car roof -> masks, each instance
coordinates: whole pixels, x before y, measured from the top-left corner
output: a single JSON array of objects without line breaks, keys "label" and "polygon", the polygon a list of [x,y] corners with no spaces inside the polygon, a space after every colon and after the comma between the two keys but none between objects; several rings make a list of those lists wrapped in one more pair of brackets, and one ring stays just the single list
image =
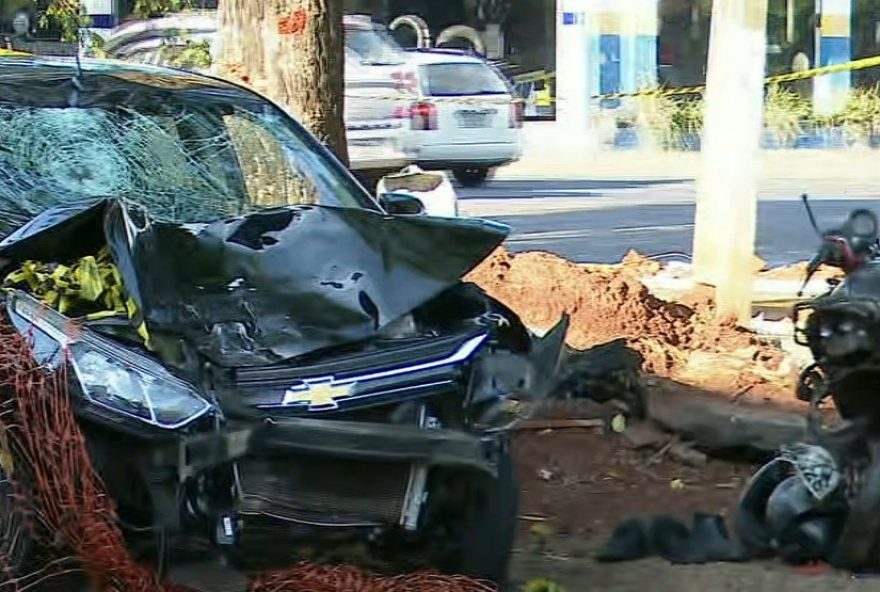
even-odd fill
[{"label": "car roof", "polygon": [[66,105],[71,90],[58,83],[79,77],[86,89],[81,94],[87,97],[90,91],[100,96],[111,90],[125,90],[134,92],[140,89],[161,90],[204,91],[219,95],[253,100],[258,96],[238,84],[207,75],[172,68],[114,60],[84,58],[78,61],[74,58],[25,55],[13,55],[0,53],[0,101]]},{"label": "car roof", "polygon": [[[160,17],[145,19],[136,19],[122,23],[108,35],[108,39],[124,36],[143,34],[148,32],[163,31],[170,29],[197,30],[212,31],[218,28],[218,15],[216,10],[196,10],[171,13]],[[377,25],[365,15],[343,15],[343,23],[345,27],[360,28],[369,28]]]},{"label": "car roof", "polygon": [[462,51],[441,49],[421,49],[419,50],[407,50],[408,58],[412,63],[420,65],[439,64],[452,64],[456,63],[465,64],[483,64],[488,66],[489,64],[485,59]]}]

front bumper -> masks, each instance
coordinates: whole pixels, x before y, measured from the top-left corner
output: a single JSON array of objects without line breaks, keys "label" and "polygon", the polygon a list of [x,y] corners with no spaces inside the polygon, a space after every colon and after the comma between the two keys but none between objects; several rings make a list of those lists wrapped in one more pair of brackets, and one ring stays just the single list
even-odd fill
[{"label": "front bumper", "polygon": [[400,129],[389,127],[383,127],[376,129],[365,126],[356,127],[350,126],[347,130],[347,144],[350,167],[352,171],[363,174],[374,172],[385,172],[396,171],[404,168],[414,162],[404,149],[402,143],[402,133]]},{"label": "front bumper", "polygon": [[421,167],[427,170],[446,169],[467,166],[476,166],[495,167],[517,161],[522,155],[522,145],[518,142],[503,143],[449,144],[430,144],[420,145],[411,152],[412,159]]},{"label": "front bumper", "polygon": [[[174,517],[181,514],[174,504],[180,488],[213,470],[235,463],[241,464],[275,462],[275,467],[262,471],[259,477],[266,483],[275,483],[293,470],[296,459],[307,458],[324,465],[322,471],[345,476],[344,465],[401,467],[410,474],[408,486],[401,477],[397,482],[406,486],[383,516],[391,516],[401,507],[406,508],[400,523],[412,529],[416,523],[427,473],[433,468],[444,467],[481,480],[497,478],[497,459],[506,442],[505,432],[513,423],[478,420],[472,432],[433,426],[425,423],[396,423],[344,418],[299,416],[258,416],[245,420],[232,421],[220,431],[182,436],[175,443],[153,449],[148,464],[155,499],[167,501],[155,505],[155,520],[172,530],[178,527]],[[534,339],[530,353],[519,355],[489,349],[473,361],[466,401],[476,409],[491,409],[508,397],[527,402],[543,399],[551,393],[564,355],[564,338],[569,322],[565,319],[543,337]],[[342,495],[335,491],[344,478],[308,493],[313,496],[340,501],[336,510],[350,510],[355,504],[342,507],[342,502],[357,501],[361,508],[366,501],[362,496]],[[259,492],[252,498],[292,500],[287,506],[294,509],[296,487],[273,487],[268,493]],[[377,497],[377,507],[384,503]]]},{"label": "front bumper", "polygon": [[449,429],[426,429],[405,425],[304,418],[286,418],[274,421],[268,421],[254,428],[233,427],[223,432],[193,436],[182,439],[177,446],[157,451],[153,458],[154,463],[175,468],[180,480],[185,480],[215,466],[240,459],[246,456],[301,454],[318,455],[330,458],[371,461],[411,462],[431,466],[447,466],[473,470],[495,477],[495,470],[493,458],[496,437],[480,437]]}]

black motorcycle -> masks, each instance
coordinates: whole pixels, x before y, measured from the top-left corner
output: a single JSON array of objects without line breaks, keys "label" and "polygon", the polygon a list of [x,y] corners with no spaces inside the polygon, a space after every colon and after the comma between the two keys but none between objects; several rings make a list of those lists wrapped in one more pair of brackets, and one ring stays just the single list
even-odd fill
[{"label": "black motorcycle", "polygon": [[777,554],[794,561],[824,560],[842,568],[858,570],[880,567],[880,443],[880,401],[875,390],[880,382],[880,247],[877,215],[866,209],[855,209],[841,227],[821,232],[805,195],[803,199],[812,225],[821,238],[821,246],[808,265],[804,288],[822,265],[838,268],[846,274],[842,280],[829,280],[828,292],[794,306],[795,342],[810,349],[815,362],[801,372],[796,397],[810,404],[807,442],[786,447],[779,457],[764,466],[753,478],[743,496],[737,530],[742,540],[754,550]]}]

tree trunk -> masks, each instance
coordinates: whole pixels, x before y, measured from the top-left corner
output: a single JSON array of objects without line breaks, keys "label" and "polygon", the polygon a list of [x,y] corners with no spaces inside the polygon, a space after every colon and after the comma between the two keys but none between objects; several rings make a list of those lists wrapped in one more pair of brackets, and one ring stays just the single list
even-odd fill
[{"label": "tree trunk", "polygon": [[264,90],[265,70],[265,48],[263,30],[267,23],[267,3],[248,0],[223,0],[219,5],[219,24],[218,47],[214,49],[218,73],[231,79],[244,81],[260,90]]},{"label": "tree trunk", "polygon": [[763,81],[765,66],[767,0],[714,0],[713,5],[705,102],[706,108],[702,155],[702,169],[698,182],[694,242],[694,270],[697,281],[716,286],[717,313],[722,317],[734,317],[741,323],[747,323],[751,316],[752,269],[754,253],[759,152],[763,112]]},{"label": "tree trunk", "polygon": [[217,52],[219,73],[232,79],[242,80],[283,106],[320,140],[328,145],[346,165],[348,160],[344,121],[344,41],[342,0],[223,0],[220,4],[220,47]]}]

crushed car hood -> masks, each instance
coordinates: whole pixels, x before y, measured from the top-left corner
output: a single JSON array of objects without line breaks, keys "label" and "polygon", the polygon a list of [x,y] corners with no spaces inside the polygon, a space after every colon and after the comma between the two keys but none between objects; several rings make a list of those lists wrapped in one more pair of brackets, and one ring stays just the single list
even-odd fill
[{"label": "crushed car hood", "polygon": [[508,227],[484,220],[460,218],[396,217],[365,210],[310,206],[280,207],[206,224],[177,224],[151,219],[141,208],[111,198],[78,206],[59,207],[43,212],[0,243],[0,257],[5,270],[26,260],[63,261],[91,253],[108,244],[130,297],[136,303],[149,332],[154,353],[165,362],[180,367],[188,355],[196,351],[215,364],[226,367],[266,365],[333,346],[365,340],[456,283],[507,238]]}]

